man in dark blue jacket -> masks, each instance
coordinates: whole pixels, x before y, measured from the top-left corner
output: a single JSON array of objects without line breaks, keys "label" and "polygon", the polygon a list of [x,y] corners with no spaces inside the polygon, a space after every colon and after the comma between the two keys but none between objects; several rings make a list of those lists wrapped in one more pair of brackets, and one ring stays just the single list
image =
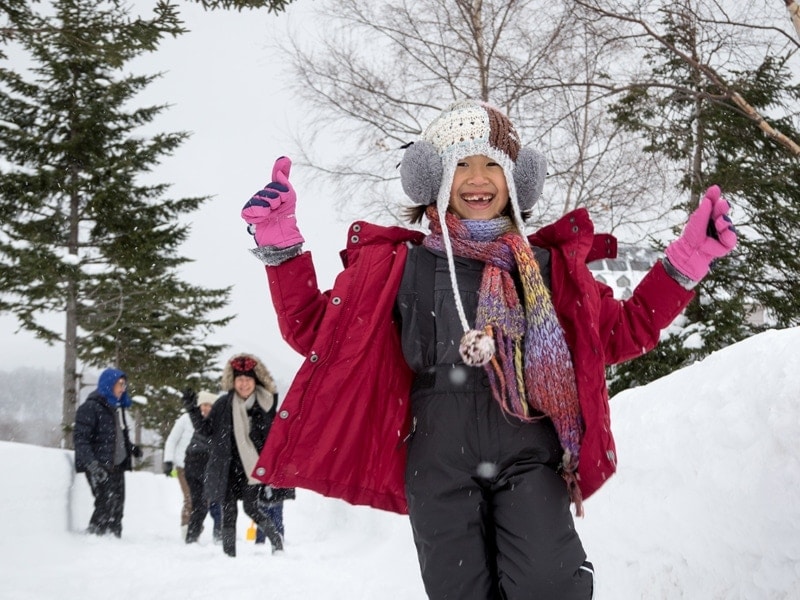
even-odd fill
[{"label": "man in dark blue jacket", "polygon": [[77,472],[85,472],[95,500],[94,509],[87,532],[99,535],[111,533],[117,537],[121,537],[125,493],[124,472],[131,469],[131,456],[141,456],[141,451],[130,443],[124,410],[132,404],[127,390],[127,377],[120,369],[110,368],[101,373],[97,387],[77,410],[74,431],[75,462]]}]

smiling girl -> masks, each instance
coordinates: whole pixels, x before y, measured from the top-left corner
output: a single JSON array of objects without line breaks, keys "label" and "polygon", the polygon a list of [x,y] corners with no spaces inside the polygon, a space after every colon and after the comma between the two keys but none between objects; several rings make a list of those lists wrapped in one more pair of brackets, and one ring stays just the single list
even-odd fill
[{"label": "smiling girl", "polygon": [[[267,265],[266,273],[283,337],[305,359],[284,401],[256,468],[259,479],[281,487],[300,486],[349,501],[409,514],[425,590],[431,599],[589,599],[593,592],[593,571],[574,527],[570,505],[581,515],[583,499],[595,492],[615,471],[616,457],[609,416],[604,366],[640,355],[657,345],[659,334],[693,297],[688,289],[714,257],[725,255],[736,242],[719,189],[712,188],[665,260],[656,263],[628,301],[615,300],[609,287],[595,281],[585,263],[615,254],[615,240],[595,234],[586,209],[577,210],[526,237],[524,219],[540,195],[546,173],[543,155],[522,145],[509,119],[490,104],[467,100],[448,107],[404,153],[400,180],[413,205],[406,214],[412,224],[426,218],[429,233],[356,221],[350,228],[343,270],[327,293],[319,291],[311,255],[304,251],[295,216],[296,193],[289,182],[290,160],[282,156],[274,165],[272,181],[246,204],[242,212],[259,247],[252,251]],[[717,236],[705,234],[710,222]]]}]

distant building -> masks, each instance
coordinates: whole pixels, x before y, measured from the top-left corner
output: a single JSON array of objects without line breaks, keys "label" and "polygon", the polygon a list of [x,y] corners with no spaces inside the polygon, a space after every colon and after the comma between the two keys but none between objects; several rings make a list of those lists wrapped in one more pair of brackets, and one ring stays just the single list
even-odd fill
[{"label": "distant building", "polygon": [[604,259],[591,262],[588,266],[597,280],[611,287],[614,291],[614,298],[625,299],[631,297],[633,290],[644,277],[655,262],[661,257],[662,253],[646,248],[641,248],[633,246],[618,245],[618,257],[614,259]]},{"label": "distant building", "polygon": [[[662,257],[663,253],[647,248],[641,248],[633,246],[618,245],[618,258],[594,261],[588,264],[596,280],[606,284],[614,290],[614,297],[620,299],[627,299],[655,262]],[[745,317],[752,325],[762,325],[768,322],[769,318],[763,307],[754,304]]]}]

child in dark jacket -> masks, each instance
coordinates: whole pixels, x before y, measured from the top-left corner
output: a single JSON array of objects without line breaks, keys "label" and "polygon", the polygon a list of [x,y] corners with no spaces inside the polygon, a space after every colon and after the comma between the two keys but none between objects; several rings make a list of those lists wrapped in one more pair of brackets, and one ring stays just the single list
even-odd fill
[{"label": "child in dark jacket", "polygon": [[124,411],[132,404],[127,391],[127,377],[123,371],[112,367],[101,372],[97,387],[77,409],[73,434],[76,472],[85,472],[95,501],[87,532],[99,535],[110,533],[117,537],[121,536],[125,496],[124,472],[132,467],[131,456],[141,456],[141,452],[130,442]]},{"label": "child in dark jacket", "polygon": [[[221,542],[221,515],[217,504],[215,509],[206,501],[204,491],[206,476],[206,468],[209,457],[211,445],[211,437],[195,430],[185,450],[184,465],[185,476],[190,492],[191,508],[185,538],[186,543],[193,543],[198,540],[203,530],[203,523],[207,515],[211,513],[213,521],[213,539]],[[202,391],[197,394],[187,389],[184,393],[184,404],[188,406],[196,396],[195,403],[199,412],[198,416],[204,419],[209,415],[211,408],[217,399],[216,395],[207,391]]]},{"label": "child in dark jacket", "polygon": [[522,146],[510,120],[496,108],[481,102],[461,101],[447,108],[406,151],[401,164],[402,185],[415,206],[408,212],[411,223],[427,218],[429,233],[357,222],[351,226],[343,270],[329,292],[322,293],[295,219],[296,194],[289,181],[290,161],[282,156],[274,165],[272,181],[246,204],[242,212],[258,245],[254,252],[266,265],[268,282],[284,339],[306,358],[292,384],[254,473],[272,485],[305,487],[358,504],[409,513],[426,593],[432,599],[589,599],[593,591],[593,571],[574,527],[569,505],[582,514],[582,502],[615,472],[616,458],[610,424],[604,366],[641,355],[658,344],[659,334],[692,299],[691,287],[705,275],[712,260],[730,252],[737,240],[718,188],[710,188],[682,234],[626,301],[614,299],[610,288],[594,280],[586,262],[615,254],[614,238],[595,235],[587,211],[580,209],[526,237],[525,219],[542,191],[546,162],[538,152]]}]

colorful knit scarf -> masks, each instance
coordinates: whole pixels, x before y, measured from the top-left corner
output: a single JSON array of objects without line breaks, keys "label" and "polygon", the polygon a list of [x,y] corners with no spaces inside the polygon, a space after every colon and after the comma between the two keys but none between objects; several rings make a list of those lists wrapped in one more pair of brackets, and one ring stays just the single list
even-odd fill
[{"label": "colorful knit scarf", "polygon": [[[475,328],[485,331],[494,338],[496,349],[494,357],[485,365],[493,395],[503,411],[527,422],[538,420],[543,414],[552,419],[564,452],[562,470],[578,513],[582,513],[576,475],[583,425],[571,355],[537,262],[528,241],[519,234],[510,219],[504,217],[486,221],[463,221],[448,211],[445,218],[454,255],[485,262],[479,292]],[[431,205],[426,213],[430,221],[431,233],[424,239],[424,245],[433,250],[444,251],[441,225],[437,209]],[[519,298],[513,275],[515,270],[519,277],[523,299]]]}]

